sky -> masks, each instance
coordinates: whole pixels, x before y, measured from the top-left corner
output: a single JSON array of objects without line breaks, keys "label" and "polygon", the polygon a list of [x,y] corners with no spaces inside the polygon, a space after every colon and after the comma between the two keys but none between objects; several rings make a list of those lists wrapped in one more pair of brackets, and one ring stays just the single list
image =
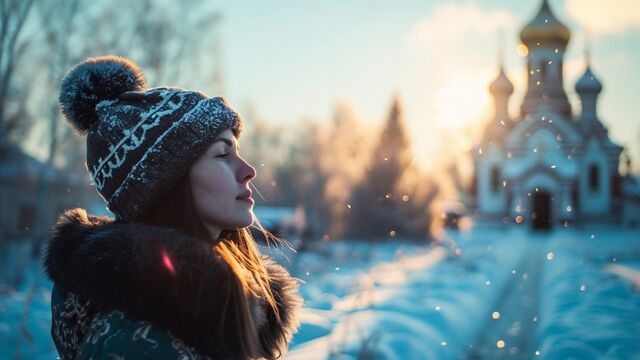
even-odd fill
[{"label": "sky", "polygon": [[[472,145],[475,133],[492,113],[492,100],[486,87],[497,76],[499,44],[503,43],[506,72],[516,89],[510,101],[511,116],[517,117],[526,84],[525,59],[516,53],[520,30],[538,11],[541,1],[469,1],[392,1],[388,0],[350,1],[333,0],[315,1],[236,1],[216,4],[224,19],[220,27],[225,95],[241,113],[250,109],[269,122],[294,126],[305,118],[329,123],[336,102],[348,103],[366,126],[378,127],[386,117],[394,94],[399,96],[405,110],[405,119],[410,130],[416,161],[425,170],[438,164],[444,146],[466,149]],[[550,0],[550,5],[557,18],[569,28],[572,36],[565,55],[564,86],[576,113],[580,106],[573,86],[585,69],[584,53],[588,43],[593,71],[603,84],[597,112],[614,142],[630,148],[635,172],[640,172],[640,114],[637,109],[640,96],[640,0]]]}]

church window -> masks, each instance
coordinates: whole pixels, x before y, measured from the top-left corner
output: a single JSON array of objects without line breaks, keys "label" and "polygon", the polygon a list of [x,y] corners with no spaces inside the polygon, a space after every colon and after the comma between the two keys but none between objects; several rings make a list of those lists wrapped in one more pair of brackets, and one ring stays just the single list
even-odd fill
[{"label": "church window", "polygon": [[497,166],[493,166],[491,170],[491,183],[490,181],[491,187],[491,191],[495,193],[499,192],[500,188],[500,171],[498,167]]},{"label": "church window", "polygon": [[588,181],[590,191],[595,192],[597,192],[599,187],[599,169],[597,165],[593,164],[589,166]]}]

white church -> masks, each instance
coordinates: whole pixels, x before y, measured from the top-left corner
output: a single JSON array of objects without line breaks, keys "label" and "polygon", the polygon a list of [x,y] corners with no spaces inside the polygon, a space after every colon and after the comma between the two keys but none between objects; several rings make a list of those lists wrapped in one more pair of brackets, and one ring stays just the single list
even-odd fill
[{"label": "white church", "polygon": [[[571,35],[569,29],[554,16],[546,0],[544,0],[537,15],[521,30],[520,37],[527,50],[527,90],[517,119],[510,118],[508,111],[508,100],[514,89],[501,64],[498,77],[488,87],[495,101],[495,113],[486,127],[481,141],[473,148],[474,176],[472,198],[475,220],[482,221],[529,225],[534,228],[547,228],[572,224],[599,223],[620,224],[625,221],[635,225],[640,212],[637,181],[619,174],[619,163],[622,147],[612,142],[597,114],[597,100],[603,86],[591,70],[588,57],[585,73],[574,86],[581,101],[581,113],[573,113],[563,86],[563,57]],[[624,194],[627,190],[634,194]]]}]

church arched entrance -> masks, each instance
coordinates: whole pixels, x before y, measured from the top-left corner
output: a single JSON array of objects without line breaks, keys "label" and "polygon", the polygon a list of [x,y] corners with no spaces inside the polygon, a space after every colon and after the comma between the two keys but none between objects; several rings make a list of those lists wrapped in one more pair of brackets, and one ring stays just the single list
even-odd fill
[{"label": "church arched entrance", "polygon": [[551,196],[549,192],[545,191],[537,191],[532,194],[532,211],[531,215],[532,219],[532,228],[539,230],[547,230],[551,228]]}]

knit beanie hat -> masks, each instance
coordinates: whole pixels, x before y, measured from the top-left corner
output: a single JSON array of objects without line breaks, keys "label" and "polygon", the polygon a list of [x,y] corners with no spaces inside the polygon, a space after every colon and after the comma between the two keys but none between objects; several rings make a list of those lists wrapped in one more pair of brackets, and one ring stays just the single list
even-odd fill
[{"label": "knit beanie hat", "polygon": [[59,100],[62,112],[68,121],[77,132],[87,136],[87,167],[99,193],[118,220],[131,221],[146,213],[158,201],[168,194],[195,161],[221,132],[230,128],[237,137],[241,132],[242,122],[237,113],[230,108],[224,98],[216,97],[210,98],[199,92],[167,87],[145,89],[145,77],[135,63],[124,58],[112,56],[89,58],[72,68],[63,80]]}]

